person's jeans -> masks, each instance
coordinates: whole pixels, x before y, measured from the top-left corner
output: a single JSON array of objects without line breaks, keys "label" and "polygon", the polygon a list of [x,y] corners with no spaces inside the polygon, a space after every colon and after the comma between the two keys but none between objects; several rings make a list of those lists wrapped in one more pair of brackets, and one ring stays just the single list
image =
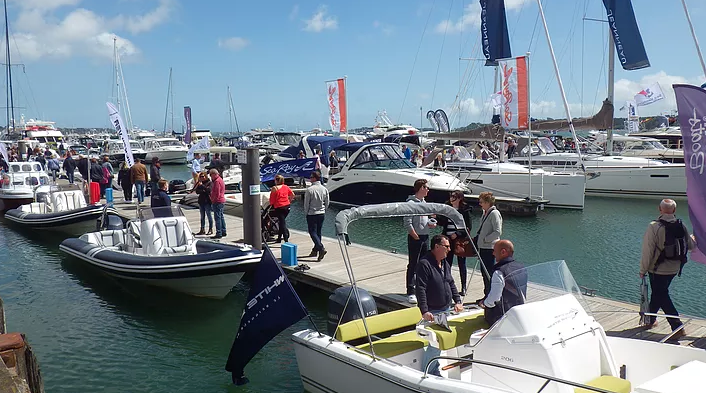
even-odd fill
[{"label": "person's jeans", "polygon": [[322,243],[321,236],[322,230],[325,214],[318,214],[314,215],[306,215],[308,230],[308,232],[314,244],[313,251],[324,251],[324,247]]},{"label": "person's jeans", "polygon": [[159,190],[157,182],[149,182],[150,191],[150,195],[155,195],[158,191]]},{"label": "person's jeans", "polygon": [[[665,314],[670,315],[678,316],[679,314],[672,301],[669,294],[669,287],[675,275],[662,275],[651,273],[649,273],[649,280],[651,289],[650,308],[650,313],[657,313],[661,308]],[[667,318],[667,320],[673,331],[683,324],[682,323],[679,318]],[[655,323],[656,317],[651,317],[651,323]]]},{"label": "person's jeans", "polygon": [[407,295],[411,295],[415,294],[415,276],[417,263],[420,257],[427,253],[429,250],[428,241],[429,235],[419,235],[419,240],[415,240],[409,234],[407,240],[408,262],[406,276],[406,281]]},{"label": "person's jeans", "polygon": [[483,280],[484,286],[484,295],[488,295],[490,290],[491,282],[492,275],[494,271],[495,260],[493,254],[493,250],[491,249],[479,248],[479,255],[486,270],[487,270],[488,276],[482,273]]},{"label": "person's jeans", "polygon": [[[421,365],[423,371],[426,366],[431,360],[433,358],[441,355],[441,349],[428,345],[424,350]],[[432,375],[440,376],[439,365],[438,360],[433,360],[428,369],[428,373]],[[443,310],[429,310],[429,312],[435,315],[441,313],[450,311],[452,309],[448,308]]]},{"label": "person's jeans", "polygon": [[58,170],[54,169],[51,170],[52,177],[54,182],[56,182],[57,177],[58,173]]},{"label": "person's jeans", "polygon": [[101,198],[105,198],[105,191],[107,187],[108,189],[108,183],[100,183],[100,196]]},{"label": "person's jeans", "polygon": [[67,171],[66,173],[69,183],[72,184],[74,183],[74,175],[75,175],[73,171]]},{"label": "person's jeans", "polygon": [[213,227],[212,205],[208,203],[204,204],[199,204],[200,216],[200,229],[203,231],[205,227],[205,220],[208,216],[209,227],[209,231],[212,231]]},{"label": "person's jeans", "polygon": [[145,195],[145,182],[141,180],[136,180],[135,182],[136,196],[137,194],[138,203],[142,203],[144,201]]},{"label": "person's jeans", "polygon": [[452,241],[451,251],[447,259],[450,265],[453,265],[453,258],[455,257],[457,260],[459,271],[461,281],[461,285],[460,290],[465,293],[467,286],[467,273],[466,258],[455,255],[452,253],[454,249],[454,244]]},{"label": "person's jeans", "polygon": [[290,205],[287,205],[274,209],[274,213],[278,220],[279,229],[278,236],[278,240],[283,238],[285,242],[288,242],[290,234],[286,222],[286,218],[290,211]]},{"label": "person's jeans", "polygon": [[223,211],[224,209],[224,203],[212,203],[212,207],[214,218],[216,229],[216,236],[226,236],[226,229],[224,215]]}]

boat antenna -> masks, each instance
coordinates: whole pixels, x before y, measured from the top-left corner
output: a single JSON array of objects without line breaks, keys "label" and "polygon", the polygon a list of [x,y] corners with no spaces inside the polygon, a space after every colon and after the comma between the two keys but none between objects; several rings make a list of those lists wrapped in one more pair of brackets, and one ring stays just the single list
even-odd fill
[{"label": "boat antenna", "polygon": [[[172,67],[170,67],[169,72],[168,88],[167,95],[165,112],[164,123],[163,133],[166,134],[167,128],[167,121],[169,112],[170,98],[171,91],[172,85]],[[173,115],[172,117],[172,121],[173,123]],[[172,123],[172,128],[173,128],[173,124]]]},{"label": "boat antenna", "polygon": [[[6,92],[7,96],[6,98],[7,126],[6,132],[9,136],[10,126],[14,131],[14,107],[13,92],[12,81],[11,62],[9,38],[9,29],[7,7],[7,0],[3,0],[4,8],[5,27],[6,49],[6,70],[7,84],[8,88]],[[24,133],[21,137],[25,137]]]}]

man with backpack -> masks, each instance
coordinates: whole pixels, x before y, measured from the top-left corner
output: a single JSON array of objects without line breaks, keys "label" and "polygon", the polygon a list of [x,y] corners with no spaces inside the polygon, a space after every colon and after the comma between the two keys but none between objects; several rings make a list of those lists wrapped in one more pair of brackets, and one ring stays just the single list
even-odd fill
[{"label": "man with backpack", "polygon": [[[687,262],[687,252],[695,247],[695,238],[690,235],[681,220],[675,217],[676,207],[676,201],[669,199],[663,199],[659,206],[660,215],[658,219],[650,223],[643,238],[642,253],[640,264],[640,278],[649,275],[649,282],[652,292],[649,305],[650,313],[657,313],[661,308],[666,315],[678,316],[679,315],[669,295],[669,286],[676,275],[681,276],[682,267]],[[679,318],[666,318],[674,332],[681,327],[682,323]],[[657,325],[656,317],[652,316],[648,325],[648,329]],[[683,328],[674,334],[674,338],[684,337],[686,334]]]}]

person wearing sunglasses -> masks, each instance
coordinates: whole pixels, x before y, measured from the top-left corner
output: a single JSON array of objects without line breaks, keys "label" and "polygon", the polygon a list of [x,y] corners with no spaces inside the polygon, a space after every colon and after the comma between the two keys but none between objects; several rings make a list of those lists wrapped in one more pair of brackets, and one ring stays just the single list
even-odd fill
[{"label": "person wearing sunglasses", "polygon": [[466,257],[453,254],[456,247],[456,243],[468,238],[471,230],[471,213],[472,209],[465,201],[463,191],[457,190],[451,193],[448,204],[455,208],[462,216],[465,222],[465,227],[457,227],[454,222],[443,216],[438,216],[438,223],[443,229],[443,234],[449,238],[451,245],[451,251],[447,257],[447,260],[451,266],[456,255],[461,281],[461,296],[464,297],[467,289],[467,276]]},{"label": "person wearing sunglasses", "polygon": [[[429,228],[436,228],[436,222],[430,222],[429,217],[423,216],[406,216],[404,220],[405,227],[408,233],[407,243],[408,247],[408,263],[406,273],[406,292],[409,304],[417,304],[417,298],[415,294],[415,279],[414,279],[417,263],[420,257],[426,254],[428,250]],[[417,179],[413,186],[414,194],[407,198],[407,203],[426,203],[425,198],[429,191],[426,179]]]}]

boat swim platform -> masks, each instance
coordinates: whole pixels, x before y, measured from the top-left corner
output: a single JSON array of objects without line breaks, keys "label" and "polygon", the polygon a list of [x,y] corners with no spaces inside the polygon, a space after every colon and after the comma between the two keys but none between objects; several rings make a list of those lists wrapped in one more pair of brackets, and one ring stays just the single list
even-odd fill
[{"label": "boat swim platform", "polygon": [[[384,250],[357,244],[352,238],[353,243],[347,247],[358,286],[367,291],[374,297],[380,312],[414,306],[407,302],[405,283],[407,256],[394,250]],[[305,264],[310,268],[306,270],[295,270],[295,267],[282,266],[293,284],[302,284],[328,292],[349,284],[348,274],[344,265],[338,240],[324,236],[323,243],[328,252],[322,261],[317,262],[316,257],[307,258],[313,244],[307,232],[298,230],[290,229],[290,242],[298,245],[298,262],[300,266]],[[671,331],[666,319],[662,317],[658,318],[658,326],[649,330],[639,326],[639,305],[610,299],[595,295],[583,297],[597,321],[603,326],[607,335],[653,341],[659,341],[666,337]],[[706,319],[682,315],[681,319],[685,324],[686,336],[668,342],[674,344],[706,349]],[[477,259],[468,257],[469,283],[469,290],[464,299],[464,303],[472,303],[483,296],[483,285],[480,271],[473,269]],[[217,240],[221,242],[243,242],[243,218],[226,214],[227,237]],[[200,217],[198,209],[182,207],[193,231],[200,228]],[[129,218],[135,217],[135,204],[130,205],[118,202],[115,206],[122,216]],[[281,259],[281,244],[268,243],[270,248],[276,258]],[[458,286],[460,282],[458,268],[455,264],[451,269]],[[207,236],[196,236],[200,239],[209,240]]]}]

